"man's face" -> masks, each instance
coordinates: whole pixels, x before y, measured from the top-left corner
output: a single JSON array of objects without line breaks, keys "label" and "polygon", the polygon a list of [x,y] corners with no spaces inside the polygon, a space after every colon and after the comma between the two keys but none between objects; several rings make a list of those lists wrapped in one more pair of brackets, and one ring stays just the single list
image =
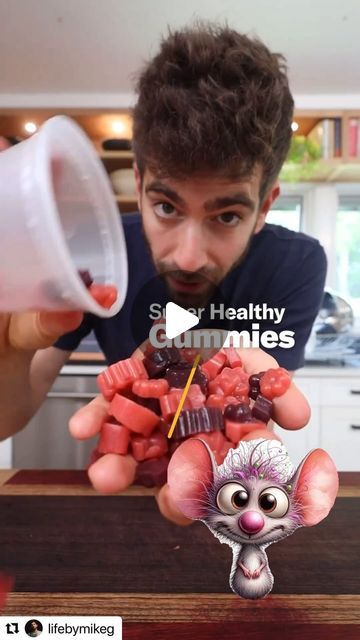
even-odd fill
[{"label": "man's face", "polygon": [[251,176],[234,181],[216,176],[193,177],[181,180],[156,176],[146,169],[142,182],[137,174],[138,195],[144,230],[157,271],[164,276],[172,298],[182,306],[199,306],[208,299],[214,286],[219,284],[232,267],[244,258],[251,239],[263,226],[267,212],[279,192],[278,186],[274,186],[260,207],[259,194],[261,181],[261,169],[258,165]]},{"label": "man's face", "polygon": [[35,630],[37,629],[37,623],[34,621],[32,621],[31,624],[32,629]]}]

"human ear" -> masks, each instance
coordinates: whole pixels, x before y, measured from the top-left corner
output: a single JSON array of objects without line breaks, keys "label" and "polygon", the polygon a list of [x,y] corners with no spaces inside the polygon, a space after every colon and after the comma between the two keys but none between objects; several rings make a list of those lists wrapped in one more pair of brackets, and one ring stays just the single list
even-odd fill
[{"label": "human ear", "polygon": [[262,229],[264,225],[266,220],[266,216],[272,205],[275,200],[279,197],[280,193],[280,186],[278,180],[271,188],[264,200],[262,202],[259,212],[255,228],[254,233],[258,233]]}]

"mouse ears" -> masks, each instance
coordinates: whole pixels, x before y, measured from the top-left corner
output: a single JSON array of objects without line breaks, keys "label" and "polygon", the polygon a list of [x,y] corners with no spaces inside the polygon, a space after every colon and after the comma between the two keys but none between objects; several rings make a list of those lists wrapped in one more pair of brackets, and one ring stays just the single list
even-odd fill
[{"label": "mouse ears", "polygon": [[206,443],[199,439],[189,439],[179,446],[173,454],[168,467],[168,482],[170,489],[171,497],[174,501],[178,509],[187,517],[193,519],[200,519],[206,515],[207,496],[208,490],[212,485],[214,473],[217,468],[213,454]]},{"label": "mouse ears", "polygon": [[323,449],[315,449],[308,454],[301,463],[290,482],[294,487],[294,496],[300,508],[300,514],[303,526],[311,526],[318,523],[327,516],[333,505],[337,495],[339,483],[337,471],[334,463],[329,455]]}]

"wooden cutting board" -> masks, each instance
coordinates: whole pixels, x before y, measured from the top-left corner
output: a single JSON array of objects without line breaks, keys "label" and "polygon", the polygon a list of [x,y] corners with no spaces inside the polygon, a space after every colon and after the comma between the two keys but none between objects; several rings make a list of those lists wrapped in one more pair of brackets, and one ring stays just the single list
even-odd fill
[{"label": "wooden cutting board", "polygon": [[[123,615],[124,639],[180,639],[268,640],[282,638],[286,640],[337,639],[360,640],[360,497],[340,497],[328,518],[316,527],[299,529],[294,535],[268,548],[269,563],[276,580],[272,594],[263,601],[244,601],[231,593],[228,582],[232,554],[226,545],[221,545],[201,522],[182,528],[165,521],[158,513],[153,497],[147,492],[132,490],[131,495],[105,497],[87,493],[86,487],[70,495],[39,495],[39,486],[47,487],[54,494],[54,472],[23,473],[8,480],[0,492],[0,570],[15,575],[15,591],[8,599],[6,613],[20,615]],[[63,478],[64,494],[71,486]]]}]

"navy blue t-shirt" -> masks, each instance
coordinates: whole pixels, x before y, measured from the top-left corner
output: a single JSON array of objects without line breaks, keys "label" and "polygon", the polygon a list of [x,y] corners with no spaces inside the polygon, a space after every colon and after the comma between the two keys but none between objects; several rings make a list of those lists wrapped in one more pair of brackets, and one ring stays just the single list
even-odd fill
[{"label": "navy blue t-shirt", "polygon": [[[294,232],[280,226],[267,224],[258,234],[254,235],[247,255],[242,263],[236,267],[225,277],[220,286],[228,307],[239,308],[248,308],[251,303],[286,309],[281,323],[275,324],[269,320],[259,320],[260,332],[274,330],[278,333],[285,330],[295,331],[295,344],[290,350],[277,346],[266,351],[276,358],[280,365],[290,370],[298,369],[304,362],[304,350],[314,320],[321,304],[326,273],[326,259],[324,251],[318,241],[302,233]],[[129,271],[129,285],[125,303],[117,315],[107,320],[87,313],[78,329],[63,336],[54,344],[58,348],[71,351],[75,350],[86,335],[93,331],[108,363],[112,364],[131,355],[140,342],[138,335],[134,338],[132,324],[133,303],[138,293],[146,288],[148,300],[152,297],[147,284],[155,281],[156,272],[143,236],[140,214],[129,214],[122,217],[127,244]],[[233,330],[251,332],[255,319],[247,320],[232,320],[226,328]],[[143,334],[141,341],[146,339],[153,322],[146,312],[142,320]],[[164,306],[170,300],[164,288],[162,299],[155,297]]]}]

